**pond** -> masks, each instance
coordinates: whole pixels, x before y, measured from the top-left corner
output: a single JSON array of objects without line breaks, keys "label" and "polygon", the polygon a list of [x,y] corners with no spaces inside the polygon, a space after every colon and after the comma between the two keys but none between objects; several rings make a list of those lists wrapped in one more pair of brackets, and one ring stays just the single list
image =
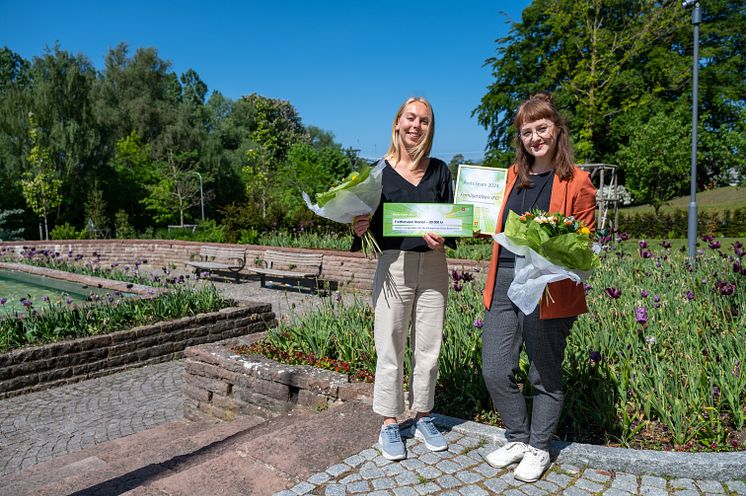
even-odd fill
[{"label": "pond", "polygon": [[102,297],[113,292],[113,290],[86,285],[60,279],[21,272],[0,269],[0,316],[7,313],[23,312],[25,308],[22,299],[30,300],[34,307],[40,309],[47,305],[46,299],[53,302],[76,303],[89,301],[93,295]]}]

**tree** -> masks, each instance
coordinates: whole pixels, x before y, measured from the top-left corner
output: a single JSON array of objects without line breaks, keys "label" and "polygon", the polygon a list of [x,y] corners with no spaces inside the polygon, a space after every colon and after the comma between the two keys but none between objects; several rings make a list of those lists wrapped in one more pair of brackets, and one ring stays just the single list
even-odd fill
[{"label": "tree", "polygon": [[24,198],[33,212],[43,220],[39,225],[40,239],[49,239],[48,216],[51,211],[61,204],[62,198],[60,191],[62,183],[53,169],[49,151],[46,147],[40,146],[39,132],[33,114],[28,115],[29,123],[29,137],[32,144],[32,148],[27,157],[30,169],[25,173],[21,183]]},{"label": "tree", "polygon": [[649,203],[654,207],[656,215],[665,202],[684,192],[690,181],[689,173],[690,167],[690,148],[681,145],[687,143],[691,135],[690,116],[685,108],[680,106],[673,109],[666,107],[660,108],[652,117],[632,123],[633,130],[629,144],[622,146],[617,153],[618,162],[622,164],[626,187],[638,202]]},{"label": "tree", "polygon": [[10,229],[5,226],[6,221],[10,216],[23,214],[23,210],[19,209],[14,209],[10,210],[0,210],[0,241],[6,241],[19,239],[24,230],[23,228]]},{"label": "tree", "polygon": [[[579,161],[612,161],[621,147],[629,145],[636,131],[624,123],[632,113],[646,114],[650,119],[659,104],[690,106],[692,39],[690,13],[673,0],[535,0],[523,12],[521,21],[513,24],[508,36],[497,40],[497,55],[485,61],[492,69],[495,80],[474,112],[480,123],[490,130],[487,161],[503,161],[509,152],[514,134],[511,119],[519,103],[536,91],[553,91],[558,106],[566,113]],[[706,144],[712,132],[737,143],[735,137],[744,130],[742,114],[746,89],[744,48],[746,44],[746,10],[740,0],[715,0],[704,5],[701,38],[702,67],[700,73],[702,144]],[[712,159],[705,155],[707,180],[719,173],[716,166],[725,157],[721,152],[716,160],[713,149]],[[743,147],[728,155],[723,166],[726,170],[738,169],[737,157],[744,155]]]},{"label": "tree", "polygon": [[103,196],[103,192],[98,186],[98,182],[95,180],[93,186],[89,192],[87,200],[85,204],[86,225],[85,229],[91,239],[96,239],[108,232],[108,218],[106,214],[107,203]]},{"label": "tree", "polygon": [[152,211],[155,222],[169,222],[178,217],[180,225],[184,225],[188,209],[200,204],[199,187],[195,178],[191,173],[197,160],[196,152],[180,153],[169,152],[167,162],[157,162],[157,171],[159,178],[157,182],[147,186],[149,196],[141,200],[147,210]]}]

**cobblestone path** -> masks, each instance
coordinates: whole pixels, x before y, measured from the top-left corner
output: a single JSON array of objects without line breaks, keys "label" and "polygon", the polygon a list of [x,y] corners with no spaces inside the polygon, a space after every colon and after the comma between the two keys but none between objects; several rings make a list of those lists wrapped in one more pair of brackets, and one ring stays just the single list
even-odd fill
[{"label": "cobblestone path", "polygon": [[353,494],[363,494],[371,496],[414,496],[429,495],[452,496],[484,496],[492,494],[502,494],[508,496],[540,496],[558,494],[569,496],[588,496],[592,494],[603,494],[613,496],[657,496],[746,495],[746,482],[737,480],[722,482],[712,480],[670,479],[653,476],[637,476],[632,474],[581,468],[565,464],[554,464],[542,479],[532,484],[524,483],[513,478],[512,468],[497,470],[488,465],[482,457],[498,446],[486,445],[479,436],[464,435],[451,431],[445,435],[449,442],[449,451],[430,453],[422,442],[412,438],[406,439],[408,458],[400,462],[391,462],[382,457],[377,445],[328,468],[325,472],[317,473],[289,490],[279,492],[274,496],[293,496],[302,495],[337,496]]},{"label": "cobblestone path", "polygon": [[103,442],[145,430],[183,417],[182,406],[183,365],[180,360],[143,367],[99,378],[10,398],[0,401],[0,477],[63,454],[75,451]]}]

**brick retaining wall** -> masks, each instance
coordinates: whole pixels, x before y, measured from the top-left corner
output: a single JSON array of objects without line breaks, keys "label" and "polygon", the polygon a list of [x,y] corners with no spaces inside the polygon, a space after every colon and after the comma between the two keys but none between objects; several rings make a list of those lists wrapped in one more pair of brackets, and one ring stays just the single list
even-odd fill
[{"label": "brick retaining wall", "polygon": [[276,325],[275,315],[268,304],[252,304],[251,306],[226,308],[219,311],[138,327],[128,330],[17,350],[0,354],[0,399],[55,386],[109,374],[126,369],[183,357],[186,347],[264,331],[269,327]]},{"label": "brick retaining wall", "polygon": [[[166,240],[72,240],[70,241],[36,241],[0,242],[0,249],[9,249],[19,252],[25,247],[59,252],[64,256],[71,250],[74,256],[80,254],[89,259],[95,253],[101,258],[101,262],[105,267],[114,262],[129,264],[146,259],[150,267],[173,266],[179,269],[185,269],[184,261],[196,260],[200,246],[207,245],[246,249],[246,267],[253,266],[265,250],[270,249],[302,253],[320,253],[324,255],[322,269],[321,280],[332,281],[344,286],[367,290],[371,290],[376,261],[365,258],[362,254],[335,250],[321,250],[253,245],[227,244]],[[468,260],[448,259],[449,269],[472,270],[476,267],[484,267],[485,263]],[[250,270],[244,269],[240,274],[251,275]]]},{"label": "brick retaining wall", "polygon": [[[208,417],[231,420],[240,415],[257,415],[268,418],[296,408],[321,410],[343,401],[358,401],[372,403],[372,384],[352,382],[345,375],[309,366],[284,365],[261,356],[239,356],[230,350],[230,346],[223,343],[213,343],[189,348],[185,352],[185,398],[184,413],[186,418],[196,420]],[[253,335],[240,339],[241,344],[250,344],[260,339],[263,335]]]}]

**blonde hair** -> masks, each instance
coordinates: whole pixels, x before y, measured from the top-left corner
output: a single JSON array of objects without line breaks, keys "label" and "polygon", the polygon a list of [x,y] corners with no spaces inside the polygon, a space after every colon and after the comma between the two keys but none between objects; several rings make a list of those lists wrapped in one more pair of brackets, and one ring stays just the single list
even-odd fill
[{"label": "blonde hair", "polygon": [[427,108],[430,120],[427,132],[423,140],[409,151],[411,157],[414,165],[418,164],[424,158],[428,157],[431,151],[435,128],[435,119],[431,104],[424,97],[410,97],[399,107],[394,118],[392,126],[392,136],[390,145],[385,158],[390,158],[398,162],[401,158],[401,144],[397,128],[398,122],[407,106],[412,103],[418,102],[424,104]]},{"label": "blonde hair", "polygon": [[532,183],[529,177],[529,171],[535,159],[526,149],[520,137],[520,129],[525,123],[545,119],[551,120],[556,130],[555,135],[556,144],[552,160],[555,173],[563,180],[568,180],[573,176],[574,168],[572,147],[570,141],[568,125],[554,105],[552,95],[547,92],[538,92],[520,105],[514,118],[514,125],[516,132],[514,143],[516,154],[516,164],[520,187],[529,187]]}]

